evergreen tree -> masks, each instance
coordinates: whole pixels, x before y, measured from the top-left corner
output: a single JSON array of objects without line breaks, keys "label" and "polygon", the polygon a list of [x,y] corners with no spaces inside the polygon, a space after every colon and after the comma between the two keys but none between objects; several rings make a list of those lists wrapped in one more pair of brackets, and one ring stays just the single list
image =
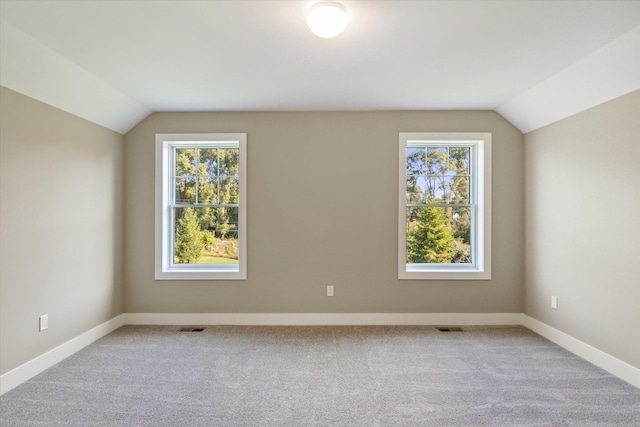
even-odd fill
[{"label": "evergreen tree", "polygon": [[175,263],[191,264],[196,262],[201,255],[205,245],[205,239],[196,214],[193,208],[184,208],[182,217],[177,222],[175,237]]},{"label": "evergreen tree", "polygon": [[424,207],[415,209],[415,219],[409,222],[407,233],[407,263],[450,263],[456,253],[455,248],[455,239],[452,231],[449,225],[443,208],[431,207]]}]

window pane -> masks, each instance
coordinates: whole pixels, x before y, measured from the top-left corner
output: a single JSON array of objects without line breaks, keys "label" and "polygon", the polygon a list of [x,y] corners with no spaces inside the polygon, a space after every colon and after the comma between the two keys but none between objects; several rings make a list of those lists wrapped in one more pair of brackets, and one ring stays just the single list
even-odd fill
[{"label": "window pane", "polygon": [[196,150],[192,149],[176,148],[175,153],[175,203],[195,203],[196,199],[195,181],[196,167]]},{"label": "window pane", "polygon": [[218,175],[218,148],[198,148],[199,156],[199,162],[200,164],[199,175],[204,176],[209,176],[214,177]]},{"label": "window pane", "polygon": [[223,175],[228,176],[238,174],[239,148],[225,148],[223,149],[219,149],[220,166],[219,175]]},{"label": "window pane", "polygon": [[239,179],[238,175],[226,176],[220,176],[220,204],[239,204],[239,199],[238,195],[239,193]]},{"label": "window pane", "polygon": [[219,167],[218,158],[218,149],[214,148],[200,148],[198,151],[199,158],[198,179],[198,203],[214,204],[218,204],[218,171]]},{"label": "window pane", "polygon": [[221,207],[217,208],[205,207],[201,208],[187,207],[174,207],[174,264],[238,264],[238,207]]},{"label": "window pane", "polygon": [[197,202],[207,204],[217,204],[218,202],[217,196],[218,188],[217,177],[209,175],[199,175],[198,180],[198,198]]},{"label": "window pane", "polygon": [[450,168],[455,175],[469,175],[470,171],[470,147],[450,147],[449,151],[450,163]]},{"label": "window pane", "polygon": [[451,182],[452,185],[450,195],[450,199],[449,203],[455,204],[460,203],[466,204],[470,203],[470,177],[454,177]]},{"label": "window pane", "polygon": [[220,168],[219,171],[219,204],[235,204],[239,203],[239,189],[238,185],[239,181],[239,170],[238,166],[239,156],[239,148],[227,148],[223,149],[219,149]]},{"label": "window pane", "polygon": [[428,147],[427,150],[426,167],[428,175],[434,175],[441,176],[446,175],[449,168],[449,164],[448,147]]},{"label": "window pane", "polygon": [[176,178],[175,191],[175,203],[195,203],[195,177],[190,175],[183,175]]},{"label": "window pane", "polygon": [[408,207],[406,211],[406,243],[407,263],[432,263],[443,264],[454,263],[458,264],[471,263],[470,227],[471,221],[471,207]]},{"label": "window pane", "polygon": [[192,148],[176,148],[176,156],[175,161],[176,173],[176,177],[187,175],[191,176],[195,176],[196,172],[196,150]]},{"label": "window pane", "polygon": [[428,198],[428,203],[448,203],[451,194],[452,178],[445,176],[430,176],[427,182],[428,182],[429,193]]},{"label": "window pane", "polygon": [[421,175],[426,174],[425,163],[426,148],[406,148],[406,157],[407,161],[406,168],[406,174],[410,176]]},{"label": "window pane", "polygon": [[407,176],[406,181],[406,196],[407,202],[412,204],[417,203],[426,203],[426,181],[424,176]]}]

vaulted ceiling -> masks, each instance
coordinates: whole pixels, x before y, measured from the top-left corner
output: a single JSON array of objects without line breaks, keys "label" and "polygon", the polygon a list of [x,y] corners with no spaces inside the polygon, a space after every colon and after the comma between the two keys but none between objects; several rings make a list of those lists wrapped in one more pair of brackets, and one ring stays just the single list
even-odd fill
[{"label": "vaulted ceiling", "polygon": [[316,1],[233,0],[229,1],[98,1],[25,1],[1,0],[0,5],[0,81],[2,85],[124,134],[152,111],[378,110],[469,109],[496,110],[524,133],[640,88],[640,1],[365,1],[343,0],[351,20],[345,32],[333,39],[320,39],[306,28],[306,12]]}]

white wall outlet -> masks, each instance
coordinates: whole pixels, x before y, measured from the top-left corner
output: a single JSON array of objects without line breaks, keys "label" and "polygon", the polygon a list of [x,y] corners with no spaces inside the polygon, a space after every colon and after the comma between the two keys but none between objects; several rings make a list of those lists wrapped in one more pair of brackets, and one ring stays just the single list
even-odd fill
[{"label": "white wall outlet", "polygon": [[333,297],[334,295],[334,286],[332,285],[328,285],[327,288],[327,296],[329,297]]},{"label": "white wall outlet", "polygon": [[42,331],[47,329],[48,327],[48,314],[46,314],[39,317],[39,331]]},{"label": "white wall outlet", "polygon": [[557,297],[555,296],[551,296],[551,308],[553,309],[557,309]]}]

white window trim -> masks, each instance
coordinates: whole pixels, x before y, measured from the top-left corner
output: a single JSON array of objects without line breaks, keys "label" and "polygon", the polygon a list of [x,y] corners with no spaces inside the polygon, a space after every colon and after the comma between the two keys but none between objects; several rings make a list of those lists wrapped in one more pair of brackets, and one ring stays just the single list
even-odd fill
[{"label": "white window trim", "polygon": [[[491,280],[491,133],[436,133],[402,132],[399,137],[399,169],[398,218],[398,278],[405,280]],[[476,261],[474,266],[460,265],[451,264],[407,267],[406,260],[406,148],[411,141],[432,142],[439,141],[447,144],[458,143],[476,143],[476,171],[475,178],[477,202],[477,225],[474,233],[476,241]]]},{"label": "white window trim", "polygon": [[[247,199],[246,182],[247,173],[246,150],[247,142],[246,133],[216,133],[214,134],[156,134],[156,186],[155,195],[156,199],[155,218],[155,280],[246,280],[247,276],[246,214],[247,210]],[[239,159],[238,163],[239,175],[238,240],[239,245],[238,264],[217,266],[205,265],[183,266],[171,268],[171,264],[169,259],[171,240],[170,226],[169,222],[170,198],[169,192],[170,150],[172,146],[179,145],[197,144],[203,142],[237,142],[239,147]]]}]

